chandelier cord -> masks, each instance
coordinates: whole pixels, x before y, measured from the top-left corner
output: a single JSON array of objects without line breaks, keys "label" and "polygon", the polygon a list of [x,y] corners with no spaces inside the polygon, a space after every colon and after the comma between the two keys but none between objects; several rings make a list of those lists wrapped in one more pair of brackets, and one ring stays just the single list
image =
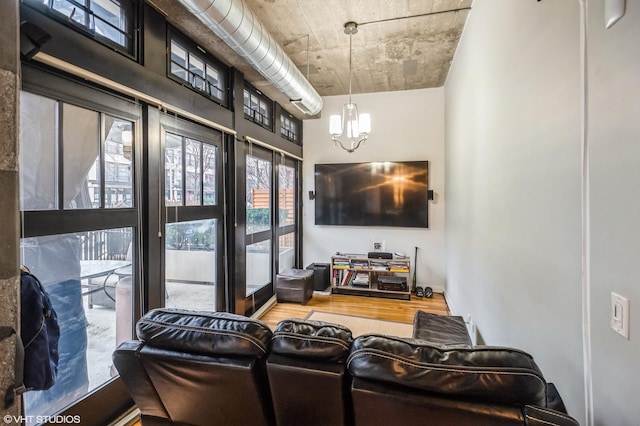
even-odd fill
[{"label": "chandelier cord", "polygon": [[350,33],[349,36],[349,104],[352,104],[351,96],[352,92],[352,33]]}]

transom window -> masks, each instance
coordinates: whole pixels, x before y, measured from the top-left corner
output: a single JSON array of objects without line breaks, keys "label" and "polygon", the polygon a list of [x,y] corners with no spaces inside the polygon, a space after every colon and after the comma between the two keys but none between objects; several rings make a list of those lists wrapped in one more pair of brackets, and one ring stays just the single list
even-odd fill
[{"label": "transom window", "polygon": [[132,0],[27,0],[31,3],[42,5],[56,18],[75,26],[103,41],[123,47],[127,53],[133,54],[133,35],[134,9]]},{"label": "transom window", "polygon": [[299,143],[299,137],[298,139],[300,125],[298,120],[288,114],[281,114],[281,123],[280,130],[281,136],[295,143]]},{"label": "transom window", "polygon": [[225,102],[225,92],[224,73],[221,67],[214,65],[213,61],[206,59],[205,55],[201,52],[196,52],[186,47],[186,43],[178,40],[174,37],[171,37],[170,44],[170,74],[187,83],[192,87],[223,103]]},{"label": "transom window", "polygon": [[272,102],[257,90],[251,87],[245,87],[244,92],[244,117],[270,130],[272,129]]}]

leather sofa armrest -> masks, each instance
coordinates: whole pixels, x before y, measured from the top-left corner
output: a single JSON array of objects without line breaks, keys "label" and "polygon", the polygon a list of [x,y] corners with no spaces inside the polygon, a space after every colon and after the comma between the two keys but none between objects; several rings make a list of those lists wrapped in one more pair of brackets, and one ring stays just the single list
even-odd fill
[{"label": "leather sofa armrest", "polygon": [[566,414],[567,412],[566,408],[562,399],[557,389],[553,383],[547,383],[547,403],[546,407],[553,410]]},{"label": "leather sofa armrest", "polygon": [[574,419],[568,415],[552,409],[539,407],[530,405],[526,405],[524,409],[525,425],[528,426],[579,426],[579,423]]},{"label": "leather sofa armrest", "polygon": [[455,345],[472,345],[472,341],[468,333],[465,322],[461,316],[450,316],[433,314],[418,310],[414,317],[414,323],[413,338],[424,340],[432,344]]}]

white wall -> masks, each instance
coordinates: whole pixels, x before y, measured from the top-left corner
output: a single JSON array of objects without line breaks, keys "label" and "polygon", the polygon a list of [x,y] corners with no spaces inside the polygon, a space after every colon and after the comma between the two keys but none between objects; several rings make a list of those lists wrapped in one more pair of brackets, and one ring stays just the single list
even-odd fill
[{"label": "white wall", "polygon": [[[590,165],[591,215],[591,333],[593,359],[592,369],[595,425],[631,425],[640,423],[640,406],[637,402],[640,377],[638,362],[640,355],[640,222],[640,199],[639,195],[640,169],[638,162],[640,155],[640,50],[637,45],[640,38],[640,2],[627,0],[627,14],[609,31],[604,28],[604,0],[589,0],[588,70],[589,74],[588,130],[591,159]],[[610,294],[613,290],[631,299],[630,340],[626,340],[609,329]]]},{"label": "white wall", "polygon": [[518,347],[532,354],[548,381],[556,383],[571,415],[584,424],[585,416],[581,314],[581,241],[580,48],[580,11],[578,1],[549,1],[475,0],[445,87],[447,227],[447,296],[456,314],[472,315],[482,339],[488,344]]},{"label": "white wall", "polygon": [[[365,253],[369,251],[371,239],[385,240],[386,251],[401,252],[411,256],[413,264],[414,247],[419,247],[417,278],[418,285],[429,285],[436,291],[444,291],[445,279],[444,214],[445,208],[444,185],[444,135],[443,88],[409,91],[353,95],[353,100],[358,106],[360,113],[371,113],[372,130],[367,143],[351,154],[339,148],[334,148],[328,132],[330,115],[340,113],[342,106],[347,100],[346,96],[325,97],[322,119],[304,121],[303,204],[303,242],[304,266],[314,262],[329,262],[331,256],[337,252]],[[333,226],[315,226],[314,201],[308,200],[308,192],[314,189],[314,165],[318,163],[354,162],[386,161],[429,161],[429,185],[436,193],[435,202],[429,202],[429,228],[355,227]]]}]

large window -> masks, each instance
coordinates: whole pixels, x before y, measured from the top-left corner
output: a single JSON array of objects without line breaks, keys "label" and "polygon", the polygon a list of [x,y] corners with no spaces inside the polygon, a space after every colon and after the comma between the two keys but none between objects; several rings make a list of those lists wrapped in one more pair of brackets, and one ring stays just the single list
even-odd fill
[{"label": "large window", "polygon": [[[23,233],[20,246],[21,263],[29,268],[42,282],[58,315],[61,335],[59,342],[59,368],[56,384],[48,390],[27,392],[24,396],[25,410],[29,424],[38,416],[51,415],[101,386],[115,376],[110,355],[118,344],[132,337],[134,315],[136,239],[138,217],[134,201],[135,129],[137,108],[133,105],[98,92],[80,90],[94,105],[103,102],[108,104],[109,113],[82,106],[83,99],[73,102],[22,91],[20,101],[20,178]],[[121,115],[114,113],[120,107]]]},{"label": "large window", "polygon": [[170,119],[172,125],[166,125],[164,136],[164,203],[165,209],[164,242],[164,262],[165,280],[164,284],[165,306],[204,310],[219,310],[225,308],[224,287],[217,285],[223,281],[222,252],[224,247],[221,227],[223,212],[219,199],[222,169],[220,164],[222,136],[220,132],[202,128],[193,124]]},{"label": "large window", "polygon": [[278,222],[278,251],[279,255],[278,262],[278,271],[281,272],[286,269],[295,267],[296,257],[296,218],[297,214],[296,203],[296,168],[292,161],[286,161],[278,165],[278,207],[279,211]]},{"label": "large window", "polygon": [[246,298],[260,292],[259,299],[265,300],[266,289],[274,280],[274,270],[278,272],[297,266],[298,256],[298,233],[297,229],[298,217],[297,201],[298,167],[296,162],[273,153],[248,145],[248,152],[245,156],[246,160],[246,235],[245,239],[246,255],[245,265],[246,271]]},{"label": "large window", "polygon": [[174,35],[170,35],[169,47],[170,67],[170,75],[174,78],[186,83],[193,88],[224,104],[226,103],[226,92],[225,75],[223,67],[210,58],[201,51],[194,48],[189,48],[190,44]]},{"label": "large window", "polygon": [[272,185],[272,165],[269,159],[251,154],[247,154],[246,159],[246,199],[247,203],[246,216],[246,232],[247,236],[246,251],[246,296],[250,295],[259,289],[271,283],[271,264],[272,258],[271,231],[273,222],[272,213],[271,189]]},{"label": "large window", "polygon": [[53,17],[66,23],[94,37],[104,43],[119,48],[130,54],[134,54],[134,0],[27,0],[27,2],[50,13]]},{"label": "large window", "polygon": [[243,99],[244,109],[244,117],[249,120],[267,129],[272,130],[272,124],[273,110],[272,101],[270,100],[256,89],[247,85],[244,90]]}]

